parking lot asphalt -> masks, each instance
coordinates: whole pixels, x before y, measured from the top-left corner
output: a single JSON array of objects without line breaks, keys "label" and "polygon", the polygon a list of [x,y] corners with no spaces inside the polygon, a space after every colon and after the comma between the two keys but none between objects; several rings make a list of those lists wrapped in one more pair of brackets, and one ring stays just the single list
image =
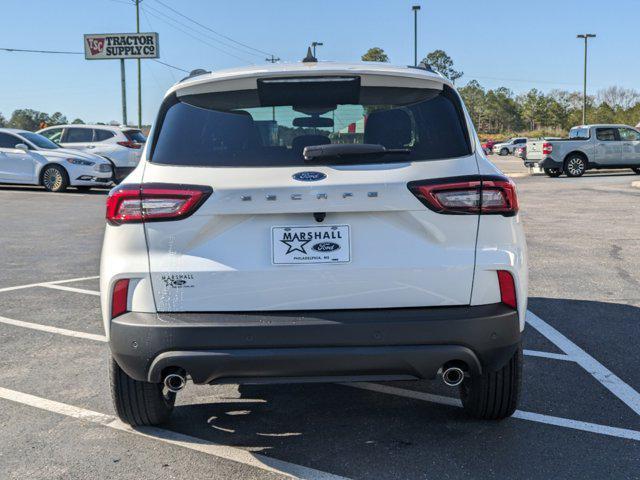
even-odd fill
[{"label": "parking lot asphalt", "polygon": [[543,176],[516,178],[530,255],[529,317],[524,337],[525,355],[523,397],[515,417],[499,422],[482,422],[467,418],[454,399],[458,393],[436,381],[339,385],[333,384],[261,386],[190,386],[181,394],[172,421],[161,428],[133,430],[116,421],[109,395],[107,368],[108,353],[100,320],[97,278],[106,192],[51,194],[36,188],[0,186],[0,257],[3,266],[0,273],[0,479],[127,479],[176,478],[180,479],[325,478],[425,479],[492,478],[546,479],[551,478],[640,478],[640,358],[637,345],[640,327],[640,190],[630,187],[638,176],[622,171],[589,173],[583,177],[551,179]]}]

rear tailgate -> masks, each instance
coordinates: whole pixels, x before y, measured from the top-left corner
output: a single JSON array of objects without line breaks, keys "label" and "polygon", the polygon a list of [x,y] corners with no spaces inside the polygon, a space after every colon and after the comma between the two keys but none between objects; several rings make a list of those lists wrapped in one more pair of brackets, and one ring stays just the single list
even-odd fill
[{"label": "rear tailgate", "polygon": [[526,147],[526,155],[527,161],[534,162],[539,162],[547,156],[543,152],[543,144],[550,142],[543,140],[537,140],[535,141],[528,141]]},{"label": "rear tailgate", "polygon": [[[175,312],[370,308],[459,305],[470,304],[478,215],[444,215],[427,209],[407,188],[409,181],[473,175],[478,173],[476,158],[472,155],[464,158],[437,161],[369,166],[316,166],[313,170],[325,174],[327,179],[317,182],[298,182],[291,177],[302,169],[294,167],[265,168],[259,176],[252,168],[198,168],[147,164],[145,181],[193,184],[196,177],[199,185],[211,186],[214,192],[192,216],[178,221],[145,223],[154,295],[158,310]],[[317,221],[314,212],[327,213],[322,223]]]}]

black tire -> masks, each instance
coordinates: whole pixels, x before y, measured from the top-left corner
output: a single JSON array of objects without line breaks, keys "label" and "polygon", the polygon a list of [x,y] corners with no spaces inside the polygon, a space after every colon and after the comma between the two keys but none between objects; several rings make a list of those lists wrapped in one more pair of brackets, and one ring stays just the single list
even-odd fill
[{"label": "black tire", "polygon": [[504,147],[500,150],[499,155],[501,156],[505,156],[509,154],[509,150],[505,147]]},{"label": "black tire", "polygon": [[558,168],[544,168],[544,173],[548,176],[552,178],[556,178],[562,175],[562,169]]},{"label": "black tire", "polygon": [[568,177],[578,177],[583,176],[587,169],[587,160],[583,156],[579,155],[571,155],[565,160],[564,167],[564,171]]},{"label": "black tire", "polygon": [[519,344],[517,351],[504,367],[497,371],[491,372],[484,371],[482,375],[473,376],[465,379],[460,388],[461,398],[464,410],[473,417],[486,420],[497,420],[506,418],[512,415],[516,410],[520,396],[522,371],[522,348]]},{"label": "black tire", "polygon": [[90,191],[92,187],[90,186],[76,186],[77,191],[82,192],[88,192]]},{"label": "black tire", "polygon": [[162,384],[158,384],[135,380],[127,375],[114,360],[110,358],[110,384],[112,397],[117,415],[122,421],[132,426],[143,426],[158,425],[167,422],[174,407],[176,394],[165,390]]},{"label": "black tire", "polygon": [[44,167],[41,174],[41,183],[45,188],[47,190],[53,192],[64,192],[69,185],[69,180],[68,175],[65,169],[58,165],[49,165]]},{"label": "black tire", "polygon": [[636,174],[640,174],[640,168],[632,167],[632,169]]}]

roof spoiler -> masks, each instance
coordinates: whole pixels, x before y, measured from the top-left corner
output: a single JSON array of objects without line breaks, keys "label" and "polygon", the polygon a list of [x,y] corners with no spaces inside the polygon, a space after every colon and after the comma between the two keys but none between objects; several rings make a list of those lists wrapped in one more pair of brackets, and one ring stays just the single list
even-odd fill
[{"label": "roof spoiler", "polygon": [[178,83],[180,83],[189,79],[202,75],[207,74],[212,72],[202,69],[193,69],[189,74],[189,75],[181,79]]}]

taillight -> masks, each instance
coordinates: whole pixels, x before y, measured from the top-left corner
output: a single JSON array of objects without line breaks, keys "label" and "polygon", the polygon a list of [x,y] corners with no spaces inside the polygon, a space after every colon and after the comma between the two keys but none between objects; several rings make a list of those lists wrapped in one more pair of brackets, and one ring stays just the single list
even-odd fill
[{"label": "taillight", "polygon": [[119,316],[128,311],[128,297],[129,279],[119,279],[115,284],[113,290],[112,298],[111,319]]},{"label": "taillight", "polygon": [[138,149],[142,148],[143,144],[131,141],[119,141],[118,144],[125,147],[134,149]]},{"label": "taillight", "polygon": [[114,225],[145,222],[175,220],[185,218],[194,213],[212,192],[211,187],[188,185],[154,184],[136,184],[128,185],[124,184],[119,186],[111,191],[107,199],[106,210],[106,218],[109,223]]},{"label": "taillight", "polygon": [[513,277],[510,272],[503,270],[498,270],[497,272],[502,303],[514,309],[517,309],[517,303],[515,285]]},{"label": "taillight", "polygon": [[515,186],[510,180],[504,177],[479,177],[461,177],[457,178],[410,182],[407,188],[426,206],[437,213],[448,214],[500,214],[506,216],[514,216],[518,211],[518,201]]},{"label": "taillight", "polygon": [[543,143],[542,148],[542,154],[545,155],[549,155],[552,153],[553,147],[551,143]]}]

